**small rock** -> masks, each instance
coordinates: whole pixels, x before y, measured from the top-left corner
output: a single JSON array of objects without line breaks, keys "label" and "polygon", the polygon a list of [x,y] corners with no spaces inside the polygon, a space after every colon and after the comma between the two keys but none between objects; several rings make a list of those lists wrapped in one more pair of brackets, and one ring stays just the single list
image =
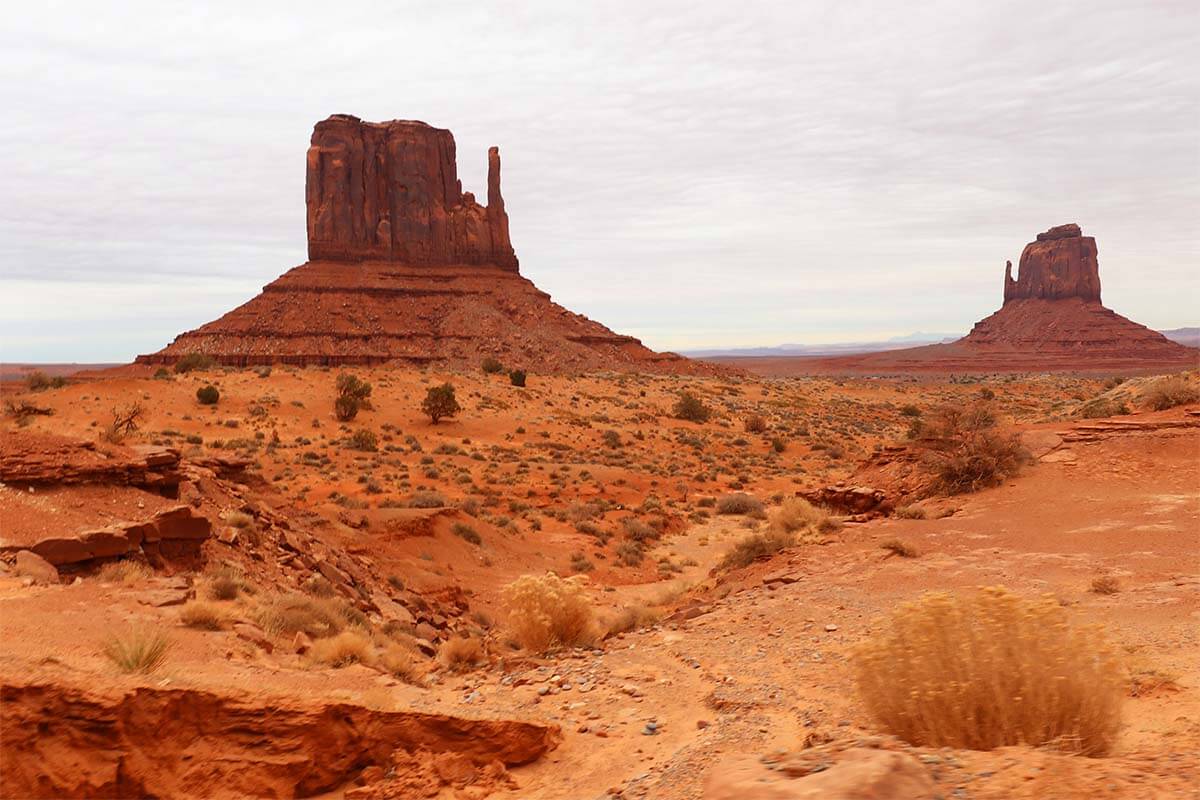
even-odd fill
[{"label": "small rock", "polygon": [[834,632],[838,630],[838,626],[834,624],[828,624],[823,627],[826,632]]},{"label": "small rock", "polygon": [[60,583],[60,576],[56,567],[38,554],[28,550],[22,550],[17,552],[15,559],[15,575],[20,576],[26,576],[31,577],[34,583],[51,585]]}]

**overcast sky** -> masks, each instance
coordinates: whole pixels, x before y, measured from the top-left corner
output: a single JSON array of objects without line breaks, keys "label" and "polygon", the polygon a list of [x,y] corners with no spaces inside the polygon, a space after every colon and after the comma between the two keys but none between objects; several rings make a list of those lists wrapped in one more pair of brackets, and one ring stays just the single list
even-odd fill
[{"label": "overcast sky", "polygon": [[486,147],[501,146],[506,204],[522,272],[560,303],[659,349],[878,339],[917,331],[962,332],[1000,305],[1004,264],[1042,229],[1075,221],[1098,240],[1105,305],[1154,328],[1200,324],[1200,9],[1194,0],[1174,2],[802,2],[455,3],[125,2],[26,3],[0,20],[0,333],[5,361],[127,360],[226,312],[305,257],[304,156],[314,122],[339,111],[371,120],[415,118],[454,131],[464,189],[486,195]]}]

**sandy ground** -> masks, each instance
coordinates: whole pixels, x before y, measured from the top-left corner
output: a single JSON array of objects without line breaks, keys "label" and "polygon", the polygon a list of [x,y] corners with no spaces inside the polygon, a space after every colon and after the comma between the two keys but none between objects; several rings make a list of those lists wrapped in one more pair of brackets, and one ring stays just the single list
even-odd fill
[{"label": "sandy ground", "polygon": [[[437,670],[421,688],[365,667],[319,668],[280,642],[270,653],[232,630],[201,632],[178,624],[179,607],[153,604],[193,574],[143,576],[123,585],[86,573],[68,586],[33,586],[13,575],[0,575],[0,672],[5,679],[244,692],[266,707],[286,699],[351,701],[373,708],[538,721],[562,726],[562,745],[532,764],[511,769],[517,787],[492,796],[702,798],[706,780],[732,757],[862,740],[880,733],[857,699],[848,668],[849,649],[878,628],[882,614],[925,591],[1002,584],[1025,595],[1052,594],[1076,616],[1102,624],[1122,649],[1140,688],[1128,699],[1119,747],[1110,758],[1084,760],[1017,748],[987,754],[914,751],[946,797],[1191,797],[1200,778],[1197,669],[1200,657],[1200,427],[1143,427],[1064,445],[1005,485],[951,500],[952,514],[940,519],[884,519],[846,526],[823,545],[804,545],[729,574],[712,572],[730,545],[763,522],[738,516],[712,516],[701,499],[743,490],[765,500],[847,479],[877,445],[901,440],[909,421],[903,407],[973,400],[986,389],[1011,425],[1062,431],[1078,424],[1072,409],[1106,389],[1104,380],[1062,376],[1010,376],[951,382],[934,379],[821,379],[537,378],[520,391],[501,377],[368,370],[374,408],[344,427],[332,419],[332,371],[275,369],[266,378],[246,370],[153,378],[143,375],[96,377],[23,397],[52,409],[26,429],[98,439],[113,407],[140,401],[148,417],[135,442],[170,444],[189,454],[243,454],[262,478],[239,488],[248,499],[307,518],[322,545],[369,559],[419,593],[462,591],[475,612],[495,623],[492,664],[461,675]],[[552,569],[567,575],[580,558],[588,560],[592,594],[601,618],[634,604],[660,604],[664,613],[694,605],[702,614],[615,636],[597,647],[540,659],[504,648],[502,586],[518,575]],[[105,636],[132,623],[165,625],[175,642],[166,666],[148,678],[121,676],[100,652]],[[9,485],[0,490],[5,528],[40,530],[48,516],[30,505],[54,503],[58,495]],[[622,565],[615,551],[626,516],[661,519],[666,534],[636,567]],[[453,381],[464,410],[457,419],[432,426],[417,409],[427,386]],[[702,426],[669,418],[669,408],[684,388],[704,397],[716,414]],[[91,524],[88,509],[100,489],[77,490],[61,503],[64,530]],[[482,508],[421,513],[397,507],[419,492],[439,492],[451,506],[476,498]],[[345,439],[359,428],[378,434],[375,452],[352,451]],[[252,565],[266,592],[286,590],[287,574]],[[918,551],[917,559],[891,557],[879,543],[897,537]],[[212,382],[223,394],[216,408],[196,405],[195,390]],[[210,561],[237,560],[237,549],[214,541],[205,547]],[[1105,596],[1088,590],[1095,577],[1115,576],[1121,591]],[[450,532],[454,522],[468,522],[483,539],[477,546]],[[1184,409],[1122,418],[1134,421],[1181,420]],[[746,433],[742,421],[753,413],[765,417],[766,433]],[[406,513],[427,521],[418,533],[394,520]],[[617,535],[604,544],[581,521]],[[579,512],[602,498],[608,510]]]}]

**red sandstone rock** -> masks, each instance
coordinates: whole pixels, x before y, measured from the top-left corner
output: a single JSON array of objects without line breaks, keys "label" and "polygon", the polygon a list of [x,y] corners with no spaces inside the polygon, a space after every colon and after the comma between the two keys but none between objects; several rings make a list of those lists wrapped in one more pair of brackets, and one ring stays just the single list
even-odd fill
[{"label": "red sandstone rock", "polygon": [[516,272],[518,263],[508,236],[508,221],[500,191],[499,148],[489,149],[488,207],[477,204],[472,193],[463,193],[457,174],[455,143],[451,132],[416,121],[398,120],[373,124],[349,115],[334,115],[315,126],[307,158],[306,194],[308,223],[309,257],[313,260],[352,261],[375,259],[434,266],[489,264]]},{"label": "red sandstone rock", "polygon": [[335,115],[316,125],[307,155],[306,195],[310,262],[293,269],[264,288],[261,294],[212,323],[183,334],[160,352],[137,357],[140,364],[171,364],[187,353],[207,353],[223,364],[238,366],[279,363],[296,365],[407,364],[476,368],[484,357],[497,357],[506,365],[535,372],[638,371],[693,374],[725,371],[672,354],[654,353],[633,337],[618,335],[597,322],[562,308],[518,273],[500,183],[500,152],[494,147],[488,151],[487,207],[478,204],[471,193],[463,193],[457,175],[454,139],[450,132],[411,120],[369,124],[349,115]]},{"label": "red sandstone rock", "polygon": [[1055,227],[1037,235],[1036,241],[1026,245],[1020,258],[1018,279],[1014,281],[1011,275],[1011,261],[1006,264],[1004,303],[1022,299],[1042,299],[1055,300],[1073,298],[1099,303],[1101,299],[1096,242],[1093,237],[1084,237],[1078,225],[1069,224]]}]

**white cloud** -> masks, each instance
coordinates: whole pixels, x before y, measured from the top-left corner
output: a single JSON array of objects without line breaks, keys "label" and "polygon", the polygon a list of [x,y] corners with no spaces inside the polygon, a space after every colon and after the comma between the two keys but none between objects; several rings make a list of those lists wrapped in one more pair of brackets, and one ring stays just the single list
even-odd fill
[{"label": "white cloud", "polygon": [[[1049,225],[1075,220],[1098,239],[1107,304],[1156,328],[1194,323],[1200,299],[1200,147],[1200,24],[1191,3],[683,3],[361,4],[348,8],[299,3],[179,5],[129,1],[118,4],[52,3],[26,8],[0,31],[0,155],[6,170],[0,185],[0,292],[21,298],[21,330],[5,321],[6,359],[119,359],[158,348],[173,334],[219,315],[304,257],[303,155],[313,122],[338,111],[373,119],[416,118],[454,130],[465,188],[483,193],[487,145],[500,144],[513,237],[525,273],[567,306],[663,348],[848,338],[913,330],[964,330],[998,305],[1003,262]],[[54,301],[80,283],[134,293],[124,298],[108,292],[102,309],[63,319]]]}]

